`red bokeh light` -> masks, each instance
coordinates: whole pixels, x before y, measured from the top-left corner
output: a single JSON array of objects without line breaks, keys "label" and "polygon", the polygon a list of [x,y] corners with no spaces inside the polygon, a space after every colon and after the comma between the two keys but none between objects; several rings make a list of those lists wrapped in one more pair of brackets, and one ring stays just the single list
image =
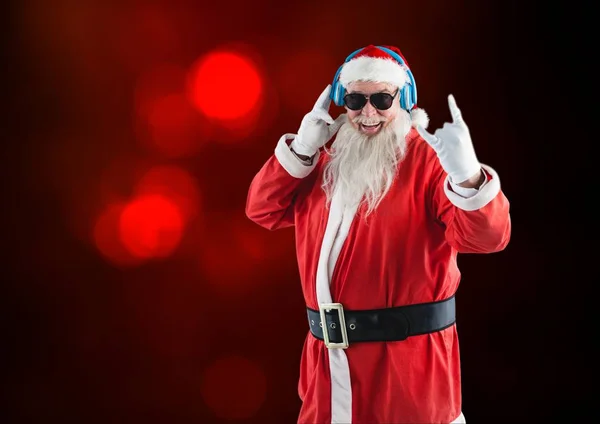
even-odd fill
[{"label": "red bokeh light", "polygon": [[179,244],[183,235],[184,223],[182,215],[175,203],[166,197],[154,194],[137,197],[127,205],[120,216],[119,227],[120,238],[123,244],[131,254],[139,258],[163,258],[172,254]]},{"label": "red bokeh light", "polygon": [[176,205],[185,224],[186,224],[197,215],[200,205],[200,193],[196,181],[189,172],[176,166],[166,165],[162,166],[156,166],[150,169],[144,174],[136,185],[135,190],[136,195],[163,195]]},{"label": "red bokeh light", "polygon": [[198,151],[201,145],[202,139],[198,121],[198,116],[193,106],[189,104],[186,96],[182,94],[173,94],[158,99],[153,105],[148,117],[148,129],[150,136],[151,143],[155,150],[167,157],[180,157],[193,155]]},{"label": "red bokeh light", "polygon": [[217,417],[224,419],[246,419],[255,415],[265,401],[267,384],[264,372],[253,362],[242,357],[232,356],[216,360],[205,372],[201,388],[202,399]]},{"label": "red bokeh light", "polygon": [[252,112],[258,103],[262,94],[263,84],[257,68],[249,58],[238,53],[223,51],[210,53],[193,65],[190,77],[190,95],[193,103],[201,113],[211,118],[226,120],[239,119]]},{"label": "red bokeh light", "polygon": [[98,201],[100,205],[105,205],[111,203],[126,202],[131,195],[133,187],[151,166],[149,159],[139,156],[134,156],[130,154],[119,154],[110,159],[103,168],[100,175],[96,180],[97,181]]},{"label": "red bokeh light", "polygon": [[110,204],[100,215],[97,220],[93,230],[93,237],[97,248],[106,259],[114,265],[119,266],[135,266],[141,263],[141,259],[131,254],[122,242],[119,232],[119,225],[121,214],[125,208],[125,204],[117,204]]},{"label": "red bokeh light", "polygon": [[171,158],[190,156],[196,153],[207,141],[210,137],[211,129],[208,122],[197,111],[186,94],[186,84],[187,72],[183,68],[170,64],[161,64],[141,75],[137,82],[135,91],[136,125],[137,137],[148,147],[164,156]]}]

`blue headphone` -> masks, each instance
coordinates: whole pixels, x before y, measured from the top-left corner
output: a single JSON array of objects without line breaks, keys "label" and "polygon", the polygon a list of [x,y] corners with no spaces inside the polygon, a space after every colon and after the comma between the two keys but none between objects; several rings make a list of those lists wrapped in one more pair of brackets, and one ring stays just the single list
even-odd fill
[{"label": "blue headphone", "polygon": [[[410,112],[417,103],[417,93],[416,84],[412,73],[400,55],[393,51],[383,46],[375,46],[379,49],[393,57],[397,62],[405,67],[407,74],[409,78],[409,82],[400,88],[399,95],[400,106],[405,110]],[[338,69],[334,77],[330,94],[330,97],[337,106],[344,106],[344,101],[343,99],[346,93],[345,89],[339,81],[340,74],[344,65],[341,65]],[[364,49],[362,48],[353,52],[345,59],[344,64],[348,62],[361,51]]]}]

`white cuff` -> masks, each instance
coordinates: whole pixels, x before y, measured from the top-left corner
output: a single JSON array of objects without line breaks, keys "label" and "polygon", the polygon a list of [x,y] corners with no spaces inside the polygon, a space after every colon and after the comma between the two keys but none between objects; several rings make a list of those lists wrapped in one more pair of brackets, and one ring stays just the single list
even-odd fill
[{"label": "white cuff", "polygon": [[485,178],[483,182],[479,187],[475,188],[462,187],[454,183],[450,177],[448,180],[453,192],[454,191],[457,194],[464,198],[468,198],[472,197],[478,193],[486,184],[488,182],[488,178],[486,173],[482,171],[479,171],[484,173]]},{"label": "white cuff", "polygon": [[[479,189],[468,189],[477,191],[469,197],[454,192],[451,190],[456,188],[456,185],[451,183],[448,175],[444,182],[444,190],[447,197],[453,205],[463,210],[470,211],[478,210],[488,204],[500,191],[500,181],[497,172],[487,165],[481,164],[481,166],[490,177],[486,176],[487,180]],[[458,191],[462,191],[466,188],[460,186]],[[448,185],[452,184],[452,189],[450,189]]]},{"label": "white cuff", "polygon": [[306,165],[291,151],[287,141],[295,139],[295,134],[284,134],[280,139],[275,149],[275,156],[284,169],[292,176],[296,178],[303,178],[310,174],[316,166],[320,153],[321,152],[317,152],[313,159],[312,165]]},{"label": "white cuff", "polygon": [[295,137],[294,138],[290,144],[290,148],[294,150],[297,153],[302,155],[311,156],[312,156],[316,153],[313,151],[307,151],[307,149],[298,143],[298,139],[299,138]]}]

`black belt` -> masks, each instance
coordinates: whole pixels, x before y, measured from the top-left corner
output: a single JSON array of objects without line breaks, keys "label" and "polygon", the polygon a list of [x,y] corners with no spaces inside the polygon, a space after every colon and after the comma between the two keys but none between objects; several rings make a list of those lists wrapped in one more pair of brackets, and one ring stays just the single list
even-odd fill
[{"label": "black belt", "polygon": [[[411,336],[426,334],[442,330],[449,327],[455,323],[455,296],[441,301],[374,310],[344,310],[343,306],[339,303],[322,304],[320,311],[307,308],[310,331],[317,339],[324,340],[328,348],[347,348],[351,343],[360,342],[391,341],[401,341]],[[326,324],[327,331],[324,338],[322,326],[322,316]]]}]

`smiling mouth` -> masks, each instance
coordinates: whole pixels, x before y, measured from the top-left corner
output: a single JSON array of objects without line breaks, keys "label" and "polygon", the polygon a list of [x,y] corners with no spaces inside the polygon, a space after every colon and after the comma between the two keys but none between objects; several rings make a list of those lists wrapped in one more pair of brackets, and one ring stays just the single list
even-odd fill
[{"label": "smiling mouth", "polygon": [[376,132],[381,128],[382,124],[380,121],[379,123],[372,125],[360,124],[360,130],[366,133],[372,133]]}]

